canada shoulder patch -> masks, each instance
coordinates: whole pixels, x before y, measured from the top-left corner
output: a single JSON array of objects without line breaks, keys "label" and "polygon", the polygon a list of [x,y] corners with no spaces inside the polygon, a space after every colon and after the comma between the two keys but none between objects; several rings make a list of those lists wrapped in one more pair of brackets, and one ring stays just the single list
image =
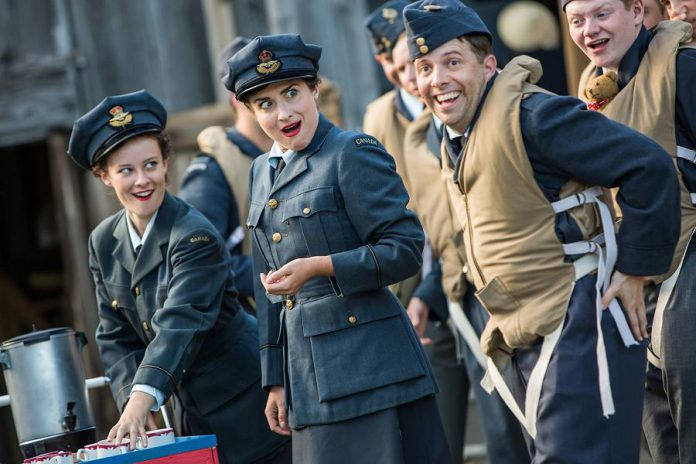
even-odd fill
[{"label": "canada shoulder patch", "polygon": [[195,235],[197,236],[193,236],[189,239],[190,243],[205,242],[210,242],[211,238],[209,236],[205,235]]},{"label": "canada shoulder patch", "polygon": [[354,139],[355,146],[371,145],[379,147],[379,143],[375,138],[367,136],[362,136]]}]

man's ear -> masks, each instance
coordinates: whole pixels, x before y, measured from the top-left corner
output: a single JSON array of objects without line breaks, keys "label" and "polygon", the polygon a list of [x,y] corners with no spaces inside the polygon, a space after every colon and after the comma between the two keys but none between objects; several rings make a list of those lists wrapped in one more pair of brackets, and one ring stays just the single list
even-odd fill
[{"label": "man's ear", "polygon": [[493,54],[489,54],[484,58],[483,65],[484,65],[486,81],[490,80],[494,76],[497,71],[497,62],[496,58]]}]

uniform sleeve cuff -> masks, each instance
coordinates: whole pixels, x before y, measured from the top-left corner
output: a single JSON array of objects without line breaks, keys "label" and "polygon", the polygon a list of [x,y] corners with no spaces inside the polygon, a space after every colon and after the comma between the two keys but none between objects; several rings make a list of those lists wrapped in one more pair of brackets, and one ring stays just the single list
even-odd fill
[{"label": "uniform sleeve cuff", "polygon": [[283,363],[283,356],[282,347],[278,345],[269,345],[262,348],[260,352],[262,372],[262,388],[269,389],[273,386],[284,386]]},{"label": "uniform sleeve cuff", "polygon": [[672,261],[675,247],[674,245],[657,248],[641,248],[619,243],[619,253],[616,265],[616,269],[626,275],[639,276],[652,276],[664,274],[668,271]]},{"label": "uniform sleeve cuff", "polygon": [[154,398],[156,402],[150,409],[151,412],[157,412],[164,403],[164,396],[162,392],[155,388],[148,385],[142,384],[135,384],[131,390],[131,394],[137,391],[142,392],[148,394]]}]

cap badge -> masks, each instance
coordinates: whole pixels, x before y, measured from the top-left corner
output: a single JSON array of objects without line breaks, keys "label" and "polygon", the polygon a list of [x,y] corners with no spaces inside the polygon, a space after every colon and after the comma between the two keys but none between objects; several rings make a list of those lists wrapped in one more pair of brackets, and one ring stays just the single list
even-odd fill
[{"label": "cap badge", "polygon": [[132,114],[128,112],[124,112],[122,106],[113,106],[108,112],[113,116],[109,121],[109,125],[113,127],[122,127],[131,123],[133,118]]},{"label": "cap badge", "polygon": [[428,4],[423,7],[425,11],[433,12],[442,10],[442,6],[433,4]]},{"label": "cap badge", "polygon": [[383,8],[382,11],[382,17],[387,20],[390,24],[394,24],[395,21],[398,17],[398,13],[395,9],[391,8]]},{"label": "cap badge", "polygon": [[274,73],[279,70],[281,66],[281,62],[278,60],[273,60],[273,53],[267,50],[264,50],[259,53],[258,57],[260,62],[256,67],[257,72],[260,74],[270,74]]}]

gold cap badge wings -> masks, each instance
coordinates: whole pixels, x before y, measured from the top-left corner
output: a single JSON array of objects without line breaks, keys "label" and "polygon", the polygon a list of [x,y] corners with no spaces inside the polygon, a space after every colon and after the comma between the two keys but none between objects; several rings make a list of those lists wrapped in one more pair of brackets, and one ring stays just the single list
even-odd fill
[{"label": "gold cap badge wings", "polygon": [[259,53],[258,57],[260,62],[256,67],[257,72],[260,74],[270,74],[274,73],[279,70],[281,66],[281,62],[278,60],[274,60],[272,52],[264,50]]},{"label": "gold cap badge wings", "polygon": [[123,108],[120,106],[113,106],[109,111],[112,117],[109,121],[109,125],[113,127],[122,127],[132,122],[133,117],[131,113],[123,111]]},{"label": "gold cap badge wings", "polygon": [[387,20],[390,24],[394,24],[395,21],[398,17],[398,11],[392,8],[383,8],[382,13],[382,17]]}]

